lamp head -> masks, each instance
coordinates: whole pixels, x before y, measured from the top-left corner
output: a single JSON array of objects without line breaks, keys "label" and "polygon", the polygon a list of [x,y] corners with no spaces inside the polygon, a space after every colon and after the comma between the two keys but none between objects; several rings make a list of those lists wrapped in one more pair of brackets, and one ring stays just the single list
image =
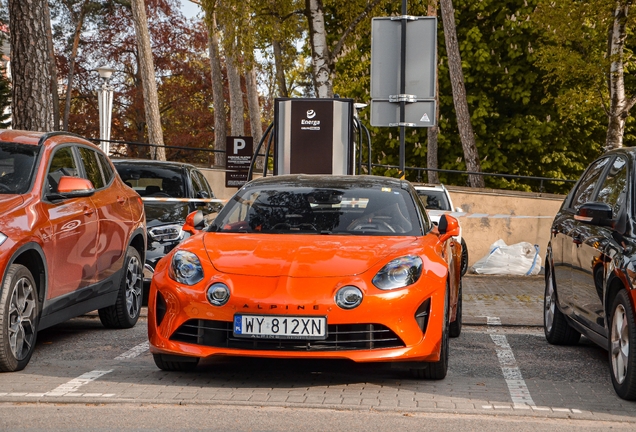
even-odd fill
[{"label": "lamp head", "polygon": [[102,66],[95,69],[99,74],[102,79],[106,80],[110,79],[110,78],[115,70],[112,68],[106,66]]}]

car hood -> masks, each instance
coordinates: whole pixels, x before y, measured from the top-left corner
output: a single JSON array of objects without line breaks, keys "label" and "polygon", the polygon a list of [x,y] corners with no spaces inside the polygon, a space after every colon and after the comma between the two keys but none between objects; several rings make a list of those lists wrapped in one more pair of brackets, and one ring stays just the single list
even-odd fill
[{"label": "car hood", "polygon": [[405,255],[413,252],[414,243],[423,241],[421,237],[384,237],[324,235],[250,234],[206,233],[203,240],[209,259],[217,270],[224,273],[269,277],[287,276],[292,277],[329,277],[355,275],[364,272],[379,262],[390,257],[401,256],[401,250]]},{"label": "car hood", "polygon": [[144,207],[146,216],[147,226],[150,227],[168,223],[183,224],[190,210],[188,203],[170,203],[144,202]]}]

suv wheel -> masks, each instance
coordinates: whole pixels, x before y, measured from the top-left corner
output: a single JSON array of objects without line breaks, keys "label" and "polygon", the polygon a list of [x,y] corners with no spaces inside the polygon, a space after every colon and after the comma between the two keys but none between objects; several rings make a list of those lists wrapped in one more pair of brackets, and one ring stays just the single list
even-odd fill
[{"label": "suv wheel", "polygon": [[461,271],[460,273],[462,277],[465,275],[468,269],[468,259],[469,259],[467,246],[463,237],[461,239],[461,245],[462,249],[461,256]]},{"label": "suv wheel", "polygon": [[544,331],[546,339],[550,344],[559,345],[575,345],[580,341],[581,334],[574,329],[569,325],[565,316],[559,309],[557,303],[557,298],[556,285],[553,276],[553,270],[546,259],[545,295],[544,293]]},{"label": "suv wheel", "polygon": [[449,328],[449,336],[453,338],[459,337],[461,333],[462,327],[462,310],[463,294],[462,281],[460,277],[460,284],[458,293],[457,308],[456,318],[455,321],[451,322]]},{"label": "suv wheel", "polygon": [[610,369],[613,385],[616,392],[621,398],[628,400],[636,400],[636,325],[633,310],[626,291],[622,290],[618,294],[614,300],[611,311],[610,341],[609,344]]},{"label": "suv wheel", "polygon": [[10,372],[24,369],[31,358],[35,345],[37,333],[38,309],[38,299],[36,285],[31,272],[24,266],[16,264],[9,265],[0,293],[0,371]]},{"label": "suv wheel", "polygon": [[125,257],[123,269],[123,276],[121,281],[116,303],[114,305],[104,308],[98,310],[100,319],[103,325],[108,328],[117,328],[121,329],[133,327],[138,320],[140,313],[142,300],[143,282],[143,265],[138,251],[134,248],[129,246]]}]

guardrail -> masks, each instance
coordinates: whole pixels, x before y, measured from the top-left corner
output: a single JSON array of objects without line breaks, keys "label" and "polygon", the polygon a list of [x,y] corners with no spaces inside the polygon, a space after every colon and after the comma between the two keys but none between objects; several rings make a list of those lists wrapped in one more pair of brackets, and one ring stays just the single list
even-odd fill
[{"label": "guardrail", "polygon": [[[135,146],[147,148],[156,147],[162,147],[168,150],[175,150],[167,155],[168,159],[182,161],[195,164],[199,163],[214,167],[214,153],[226,153],[226,151],[207,148],[175,146],[166,145],[162,146],[152,144],[121,140],[107,140],[110,144],[115,144],[110,146],[110,157],[126,157],[149,158],[149,154],[142,154],[136,151],[131,152],[129,146]],[[525,184],[534,190],[533,186],[538,188],[538,192],[546,192],[546,183],[557,183],[556,192],[564,192],[563,184],[573,184],[578,180],[556,178],[493,173],[467,171],[418,167],[405,167],[405,172],[416,172],[415,181],[422,182],[422,174],[430,171],[453,175],[455,178],[445,183],[452,185],[468,185],[468,175],[480,175],[484,177],[504,178],[514,180],[527,180]],[[399,166],[394,165],[363,163],[358,161],[357,173],[363,173],[363,166],[367,172],[370,165],[373,174],[373,168],[381,168],[387,170],[396,170],[396,174],[399,173]],[[203,152],[206,156],[196,159],[191,156],[192,152]],[[103,140],[89,138],[89,140],[98,144]],[[266,157],[265,153],[261,153],[257,156]],[[184,152],[190,152],[188,156],[182,154]]]}]

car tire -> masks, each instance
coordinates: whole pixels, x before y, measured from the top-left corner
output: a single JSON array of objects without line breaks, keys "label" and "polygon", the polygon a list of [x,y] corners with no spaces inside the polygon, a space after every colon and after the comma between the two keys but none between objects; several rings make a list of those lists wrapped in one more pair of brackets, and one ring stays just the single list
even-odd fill
[{"label": "car tire", "polygon": [[138,251],[134,248],[129,246],[124,261],[123,272],[116,303],[111,306],[99,309],[99,317],[103,325],[108,328],[124,329],[133,327],[137,322],[141,311],[143,284],[143,265]]},{"label": "car tire", "polygon": [[631,303],[629,299],[627,291],[621,290],[615,298],[611,309],[610,326],[610,337],[608,350],[610,363],[610,372],[614,388],[618,396],[626,400],[636,400],[636,323]]},{"label": "car tire", "polygon": [[7,372],[19,371],[25,368],[33,353],[36,341],[39,310],[37,286],[31,273],[26,267],[18,264],[10,264],[1,287],[0,296],[0,371]]},{"label": "car tire", "polygon": [[423,368],[411,369],[410,371],[413,377],[421,379],[432,380],[441,380],[445,378],[448,370],[449,350],[449,289],[447,288],[446,292],[444,312],[442,336],[440,355],[440,360],[433,362],[424,362]]},{"label": "car tire", "polygon": [[546,263],[546,269],[550,269],[546,271],[545,280],[544,303],[544,331],[546,339],[550,344],[557,345],[575,345],[580,341],[581,334],[569,325],[565,316],[559,309],[557,299],[556,283],[553,276],[553,269],[549,267],[548,261]]},{"label": "car tire", "polygon": [[457,306],[457,310],[456,317],[454,321],[450,323],[449,330],[449,336],[452,338],[456,338],[460,336],[462,328],[462,314],[463,292],[461,277],[460,280],[460,284],[458,294]]},{"label": "car tire", "polygon": [[469,258],[467,246],[463,237],[462,236],[461,243],[462,250],[461,255],[461,269],[460,273],[462,277],[465,275],[468,269],[468,260]]},{"label": "car tire", "polygon": [[193,357],[187,357],[183,356],[183,361],[178,358],[182,356],[178,356],[172,355],[168,356],[160,354],[153,354],[153,358],[156,365],[160,369],[166,371],[179,371],[186,372],[194,370],[197,366],[199,362],[199,358]]}]

